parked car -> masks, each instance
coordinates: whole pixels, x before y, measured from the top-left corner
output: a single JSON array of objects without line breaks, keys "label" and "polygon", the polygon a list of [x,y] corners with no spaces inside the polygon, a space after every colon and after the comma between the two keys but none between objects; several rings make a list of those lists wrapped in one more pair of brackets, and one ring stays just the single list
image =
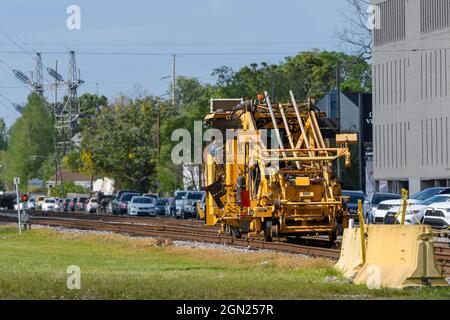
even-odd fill
[{"label": "parked car", "polygon": [[169,200],[168,201],[166,205],[166,216],[174,217],[176,212],[176,208],[175,197],[171,197],[167,199]]},{"label": "parked car", "polygon": [[55,205],[54,209],[55,211],[59,211],[61,207],[61,199],[57,197],[53,198],[55,199]]},{"label": "parked car", "polygon": [[152,199],[155,201],[160,198],[158,194],[150,193],[152,194],[143,194],[142,196],[151,198]]},{"label": "parked car", "polygon": [[42,204],[44,200],[47,197],[45,196],[38,196],[36,199],[36,207],[38,210],[42,210]]},{"label": "parked car", "polygon": [[431,225],[433,228],[442,229],[450,227],[450,201],[446,201],[448,202],[444,202],[436,203],[432,204],[425,209],[423,224]]},{"label": "parked car", "polygon": [[160,198],[156,200],[155,207],[155,211],[156,215],[165,215],[166,213],[166,207],[168,203],[168,199],[166,198]]},{"label": "parked car", "polygon": [[[116,193],[113,197],[112,201],[111,202],[111,213],[115,215],[119,214],[120,212],[120,208],[119,208],[121,200],[121,198],[124,193],[131,193],[140,195],[141,194],[137,191],[125,190],[121,190],[117,192]],[[125,212],[123,213],[126,213],[126,209]]]},{"label": "parked car", "polygon": [[109,213],[111,213],[111,203],[113,199],[113,196],[103,196],[100,200],[98,204],[98,212]]},{"label": "parked car", "polygon": [[345,204],[347,208],[349,216],[349,219],[353,219],[356,225],[357,224],[359,223],[358,208],[358,200],[361,200],[363,205],[363,215],[366,221],[368,210],[369,212],[369,203],[365,194],[361,191],[357,191],[343,190],[342,192],[342,196],[347,197],[348,197],[348,199]]},{"label": "parked car", "polygon": [[36,210],[36,200],[34,198],[30,198],[28,201],[28,205],[27,203],[28,209],[34,210],[35,208]]},{"label": "parked car", "polygon": [[187,191],[177,191],[175,194],[175,207],[176,205],[175,216],[178,217],[182,217],[184,216],[184,212],[186,199]]},{"label": "parked car", "polygon": [[111,214],[112,214],[113,210],[112,212],[112,201],[110,201],[107,206],[106,209],[106,213]]},{"label": "parked car", "polygon": [[98,208],[98,203],[96,198],[89,198],[91,199],[87,200],[86,207],[86,212],[91,213],[96,213]]},{"label": "parked car", "polygon": [[186,199],[184,209],[184,216],[181,218],[189,217],[193,217],[197,218],[197,208],[196,206],[197,202],[202,200],[206,194],[206,192],[204,191],[188,191],[186,197]]},{"label": "parked car", "polygon": [[69,198],[67,198],[63,200],[60,210],[64,212],[67,212],[71,210],[69,210],[71,199]]},{"label": "parked car", "polygon": [[54,211],[56,207],[56,199],[54,198],[45,198],[42,203],[42,211],[46,212],[50,211]]},{"label": "parked car", "polygon": [[21,210],[27,209],[27,204],[23,204],[25,203],[20,200],[19,201],[19,205],[17,205],[17,200],[15,200],[13,201],[14,205],[14,210],[18,210],[20,207],[20,211]]},{"label": "parked car", "polygon": [[[402,205],[402,199],[396,199],[390,200],[380,202],[376,209],[374,213],[374,224],[383,224],[385,220],[386,215],[390,209],[395,207],[397,208]],[[432,187],[434,188],[429,188],[422,191],[414,195],[408,199],[408,204],[411,205],[417,204],[434,196],[440,194],[450,194],[450,188],[442,187]]]},{"label": "parked car", "polygon": [[74,198],[74,211],[85,211],[86,200],[87,202],[88,198],[86,197],[78,197]]},{"label": "parked car", "polygon": [[[440,194],[423,201],[418,204],[408,205],[406,209],[405,216],[405,224],[418,224],[423,222],[425,211],[427,207],[436,203],[440,203],[450,201],[450,194]],[[401,221],[401,216],[398,214],[402,211],[402,206],[391,207],[386,215],[384,223],[387,224],[399,224]]]},{"label": "parked car", "polygon": [[377,192],[373,194],[372,194],[369,200],[369,209],[367,219],[369,224],[375,223],[374,222],[374,215],[378,205],[382,202],[384,201],[397,199],[401,199],[401,195],[392,193],[383,193]]},{"label": "parked car", "polygon": [[75,210],[75,204],[77,200],[77,198],[71,198],[69,203],[68,210],[70,212],[74,212]]},{"label": "parked car", "polygon": [[[128,205],[132,198],[137,196],[141,196],[141,194],[139,193],[122,193],[119,200],[118,201],[118,209],[117,207],[116,211],[113,211],[113,214],[127,214],[128,212]],[[153,202],[151,199],[149,201]],[[114,206],[113,209],[114,210]]]},{"label": "parked car", "polygon": [[154,200],[149,197],[145,196],[141,196],[137,195],[139,196],[133,196],[130,200],[127,207],[127,213],[128,215],[137,216],[156,216]]}]

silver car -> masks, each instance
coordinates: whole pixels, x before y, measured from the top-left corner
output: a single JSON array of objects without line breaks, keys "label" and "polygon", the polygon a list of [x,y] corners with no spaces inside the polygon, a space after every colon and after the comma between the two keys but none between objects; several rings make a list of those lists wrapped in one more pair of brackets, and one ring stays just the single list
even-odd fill
[{"label": "silver car", "polygon": [[151,198],[143,196],[134,196],[130,201],[127,208],[128,212],[128,215],[133,216],[156,216],[156,212],[155,207],[154,200]]}]

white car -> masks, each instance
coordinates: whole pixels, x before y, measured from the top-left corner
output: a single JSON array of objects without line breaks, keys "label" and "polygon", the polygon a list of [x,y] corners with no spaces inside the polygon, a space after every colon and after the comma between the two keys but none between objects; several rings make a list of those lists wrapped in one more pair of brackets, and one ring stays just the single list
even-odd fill
[{"label": "white car", "polygon": [[27,209],[27,205],[25,204],[21,201],[20,200],[19,205],[18,207],[17,203],[14,204],[14,210],[18,210],[18,209],[20,206],[20,210],[22,210]]},{"label": "white car", "polygon": [[133,196],[128,204],[127,211],[128,209],[128,215],[133,216],[156,216],[156,212],[155,208],[154,199],[144,196]]},{"label": "white car", "polygon": [[[418,224],[422,223],[425,213],[427,207],[436,203],[440,203],[450,201],[450,194],[440,194],[432,197],[418,204],[409,205],[406,207],[405,218],[405,224]],[[395,206],[390,209],[386,215],[385,220],[385,224],[396,224],[400,223],[401,219],[400,215],[402,208],[401,206]]]},{"label": "white car", "polygon": [[[376,224],[383,224],[386,216],[389,210],[394,207],[398,207],[402,205],[402,199],[398,199],[396,200],[389,200],[381,202],[380,203],[375,210],[373,214],[373,222]],[[435,188],[430,188],[422,191],[416,194],[408,199],[408,205],[415,205],[436,195],[443,194],[450,194],[450,188],[442,187],[433,187]]]},{"label": "white car", "polygon": [[61,207],[60,203],[61,199],[59,198],[54,198],[55,200],[55,205],[54,209],[55,211],[59,211]]},{"label": "white car", "polygon": [[426,208],[425,211],[424,219],[423,223],[431,226],[435,228],[446,228],[450,227],[450,202],[448,201],[443,203],[435,203]]},{"label": "white car", "polygon": [[184,210],[185,216],[188,215],[191,219],[192,217],[196,218],[197,216],[197,202],[202,201],[202,199],[205,199],[206,193],[205,191],[190,191],[188,192],[187,193],[186,200],[184,204]]},{"label": "white car", "polygon": [[175,194],[175,205],[176,207],[175,212],[175,216],[178,217],[184,217],[185,213],[185,207],[187,191],[177,191]]},{"label": "white car", "polygon": [[56,210],[56,204],[57,206],[56,199],[54,198],[45,198],[42,203],[42,211],[46,212],[51,211],[52,211]]},{"label": "white car", "polygon": [[29,199],[27,205],[28,209],[36,209],[36,203],[35,199]]},{"label": "white car", "polygon": [[98,203],[96,198],[90,198],[87,203],[86,207],[86,211],[89,213],[93,213],[97,212],[98,207]]}]

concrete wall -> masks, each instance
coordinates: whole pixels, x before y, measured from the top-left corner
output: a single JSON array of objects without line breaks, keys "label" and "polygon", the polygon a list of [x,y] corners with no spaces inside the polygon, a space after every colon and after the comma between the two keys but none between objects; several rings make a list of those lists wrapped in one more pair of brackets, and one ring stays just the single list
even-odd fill
[{"label": "concrete wall", "polygon": [[[406,180],[409,184],[410,193],[414,193],[428,186],[447,185],[450,178],[450,152],[449,148],[450,114],[450,0],[392,0],[382,1],[376,0],[372,2],[385,10],[390,18],[381,18],[381,29],[374,32],[373,71],[374,170],[374,176],[376,181],[389,181],[392,191],[398,191],[399,185],[403,186]],[[420,10],[430,5],[430,11]]]}]

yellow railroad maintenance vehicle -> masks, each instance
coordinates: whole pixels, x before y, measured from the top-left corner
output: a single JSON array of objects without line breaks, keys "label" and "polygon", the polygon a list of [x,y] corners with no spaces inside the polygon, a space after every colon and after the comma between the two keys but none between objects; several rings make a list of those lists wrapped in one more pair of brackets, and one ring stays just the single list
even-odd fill
[{"label": "yellow railroad maintenance vehicle", "polygon": [[206,153],[205,176],[207,195],[205,210],[206,222],[209,226],[221,223],[223,232],[238,238],[245,234],[249,236],[264,236],[267,241],[271,241],[274,236],[284,237],[291,236],[299,237],[309,235],[328,235],[331,242],[335,240],[338,233],[348,226],[348,215],[341,193],[340,183],[332,176],[333,164],[338,158],[345,158],[345,166],[350,166],[349,144],[357,142],[357,134],[333,134],[337,147],[333,148],[326,145],[320,123],[327,122],[326,114],[315,109],[313,99],[299,105],[296,101],[292,90],[290,93],[291,103],[272,105],[267,91],[255,101],[245,101],[241,99],[211,99],[211,113],[206,116],[205,123],[215,132]]}]

